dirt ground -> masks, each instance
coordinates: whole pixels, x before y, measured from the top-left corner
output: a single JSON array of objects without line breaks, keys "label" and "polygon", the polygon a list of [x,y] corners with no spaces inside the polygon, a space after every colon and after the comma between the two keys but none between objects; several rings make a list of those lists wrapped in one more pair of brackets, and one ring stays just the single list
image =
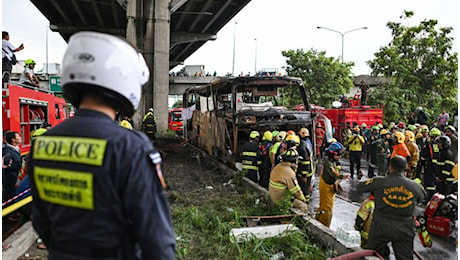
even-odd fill
[{"label": "dirt ground", "polygon": [[[199,153],[190,147],[181,145],[183,141],[179,139],[170,139],[166,140],[159,140],[155,147],[160,150],[163,158],[163,172],[167,186],[166,191],[170,204],[174,204],[178,195],[192,201],[199,201],[212,199],[218,197],[220,192],[224,192],[228,194],[229,187],[225,185],[232,176],[226,175],[219,170],[213,162],[209,160],[197,159]],[[35,243],[17,260],[32,260],[47,259],[47,250],[37,249],[37,243]]]}]

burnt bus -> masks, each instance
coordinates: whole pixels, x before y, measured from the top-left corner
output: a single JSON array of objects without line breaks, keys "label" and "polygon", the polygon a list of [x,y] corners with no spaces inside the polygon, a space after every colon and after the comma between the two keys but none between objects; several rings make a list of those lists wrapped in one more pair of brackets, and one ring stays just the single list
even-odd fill
[{"label": "burnt bus", "polygon": [[297,133],[300,128],[305,127],[312,130],[312,114],[309,110],[305,111],[296,111],[294,105],[287,106],[287,100],[291,100],[291,105],[300,102],[307,108],[309,108],[304,86],[301,78],[281,77],[235,77],[221,78],[205,85],[186,89],[183,96],[183,108],[184,132],[186,140],[191,138],[191,143],[204,150],[211,155],[231,165],[235,164],[235,156],[238,152],[241,145],[249,139],[249,133],[254,130],[260,133],[261,139],[265,131],[284,131],[293,130]]}]

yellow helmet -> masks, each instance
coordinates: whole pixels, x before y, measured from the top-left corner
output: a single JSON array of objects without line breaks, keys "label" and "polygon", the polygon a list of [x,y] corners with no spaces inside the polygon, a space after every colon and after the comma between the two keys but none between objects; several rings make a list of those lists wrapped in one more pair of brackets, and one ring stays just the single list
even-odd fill
[{"label": "yellow helmet", "polygon": [[307,128],[301,128],[299,132],[300,137],[306,137],[310,136],[309,131]]},{"label": "yellow helmet", "polygon": [[280,131],[278,135],[277,138],[278,136],[278,141],[284,141],[284,140],[286,137],[286,132],[285,131],[281,131],[281,133]]},{"label": "yellow helmet", "polygon": [[421,125],[420,127],[420,131],[421,133],[425,132],[429,132],[429,129],[427,125]]},{"label": "yellow helmet", "polygon": [[127,129],[132,130],[133,128],[131,124],[126,120],[122,120],[120,123],[120,127],[121,126]]},{"label": "yellow helmet", "polygon": [[394,138],[395,137],[397,138],[397,142],[400,143],[404,143],[405,139],[405,135],[404,137],[403,133],[399,132],[395,132],[394,134]]},{"label": "yellow helmet", "polygon": [[389,133],[387,129],[383,129],[380,131],[380,135],[382,136]]},{"label": "yellow helmet", "polygon": [[35,130],[32,133],[32,137],[35,137],[40,136],[47,132],[47,129],[43,128],[39,128]]},{"label": "yellow helmet", "polygon": [[249,136],[251,139],[255,139],[255,138],[260,136],[260,134],[256,131],[251,131]]},{"label": "yellow helmet", "polygon": [[300,143],[300,137],[296,135],[293,136],[293,141],[295,145],[299,145]]},{"label": "yellow helmet", "polygon": [[415,136],[413,132],[414,131],[406,130],[405,133],[405,140],[409,141],[413,141],[415,140]]},{"label": "yellow helmet", "polygon": [[432,128],[429,133],[429,136],[436,137],[441,136],[441,131],[437,128]]},{"label": "yellow helmet", "polygon": [[262,140],[265,140],[272,141],[273,137],[273,136],[272,132],[268,131],[265,131],[263,136]]}]

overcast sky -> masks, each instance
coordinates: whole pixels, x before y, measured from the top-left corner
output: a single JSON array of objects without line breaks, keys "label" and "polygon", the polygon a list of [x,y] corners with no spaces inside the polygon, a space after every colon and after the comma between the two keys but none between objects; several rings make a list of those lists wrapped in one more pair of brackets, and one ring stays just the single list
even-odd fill
[{"label": "overcast sky", "polygon": [[[410,25],[418,25],[423,19],[436,19],[442,27],[453,27],[454,31],[451,35],[454,39],[454,51],[458,52],[458,0],[347,0],[336,0],[308,1],[302,0],[253,0],[217,33],[217,40],[208,42],[185,61],[186,65],[204,64],[206,70],[212,73],[216,71],[220,76],[232,71],[233,61],[233,44],[235,39],[235,55],[234,68],[235,74],[243,73],[254,73],[255,68],[279,68],[286,65],[285,59],[281,54],[281,50],[296,49],[315,49],[319,51],[326,51],[327,56],[339,57],[342,53],[342,38],[339,33],[316,28],[320,26],[343,32],[367,26],[368,30],[358,30],[344,35],[344,58],[346,62],[352,61],[356,64],[352,71],[355,75],[370,74],[366,61],[374,58],[373,54],[391,41],[391,32],[386,26],[387,21],[400,22]],[[66,44],[60,35],[47,29],[49,22],[29,0],[2,0],[2,29],[10,32],[10,42],[16,47],[24,42],[25,49],[16,55],[21,61],[32,57],[37,63],[37,72],[46,61],[46,34],[48,30],[48,63],[61,63]],[[415,12],[414,17],[406,21],[400,18],[404,10],[411,10]],[[172,70],[178,71],[181,65]]]}]

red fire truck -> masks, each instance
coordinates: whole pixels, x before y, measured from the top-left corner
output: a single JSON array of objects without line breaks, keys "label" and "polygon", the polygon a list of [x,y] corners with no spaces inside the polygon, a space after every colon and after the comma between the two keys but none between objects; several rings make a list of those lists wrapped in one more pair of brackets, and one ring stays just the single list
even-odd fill
[{"label": "red fire truck", "polygon": [[174,108],[176,109],[172,109],[169,111],[168,122],[168,126],[170,130],[175,131],[178,133],[176,134],[181,134],[183,133],[183,129],[182,112],[183,108]]},{"label": "red fire truck", "polygon": [[26,153],[30,150],[31,140],[31,132],[38,128],[45,123],[55,126],[69,117],[69,113],[66,101],[62,98],[55,96],[53,92],[31,87],[24,86],[12,83],[8,83],[2,90],[2,125],[3,131],[8,130],[15,131],[21,134],[22,138],[21,152]]}]

